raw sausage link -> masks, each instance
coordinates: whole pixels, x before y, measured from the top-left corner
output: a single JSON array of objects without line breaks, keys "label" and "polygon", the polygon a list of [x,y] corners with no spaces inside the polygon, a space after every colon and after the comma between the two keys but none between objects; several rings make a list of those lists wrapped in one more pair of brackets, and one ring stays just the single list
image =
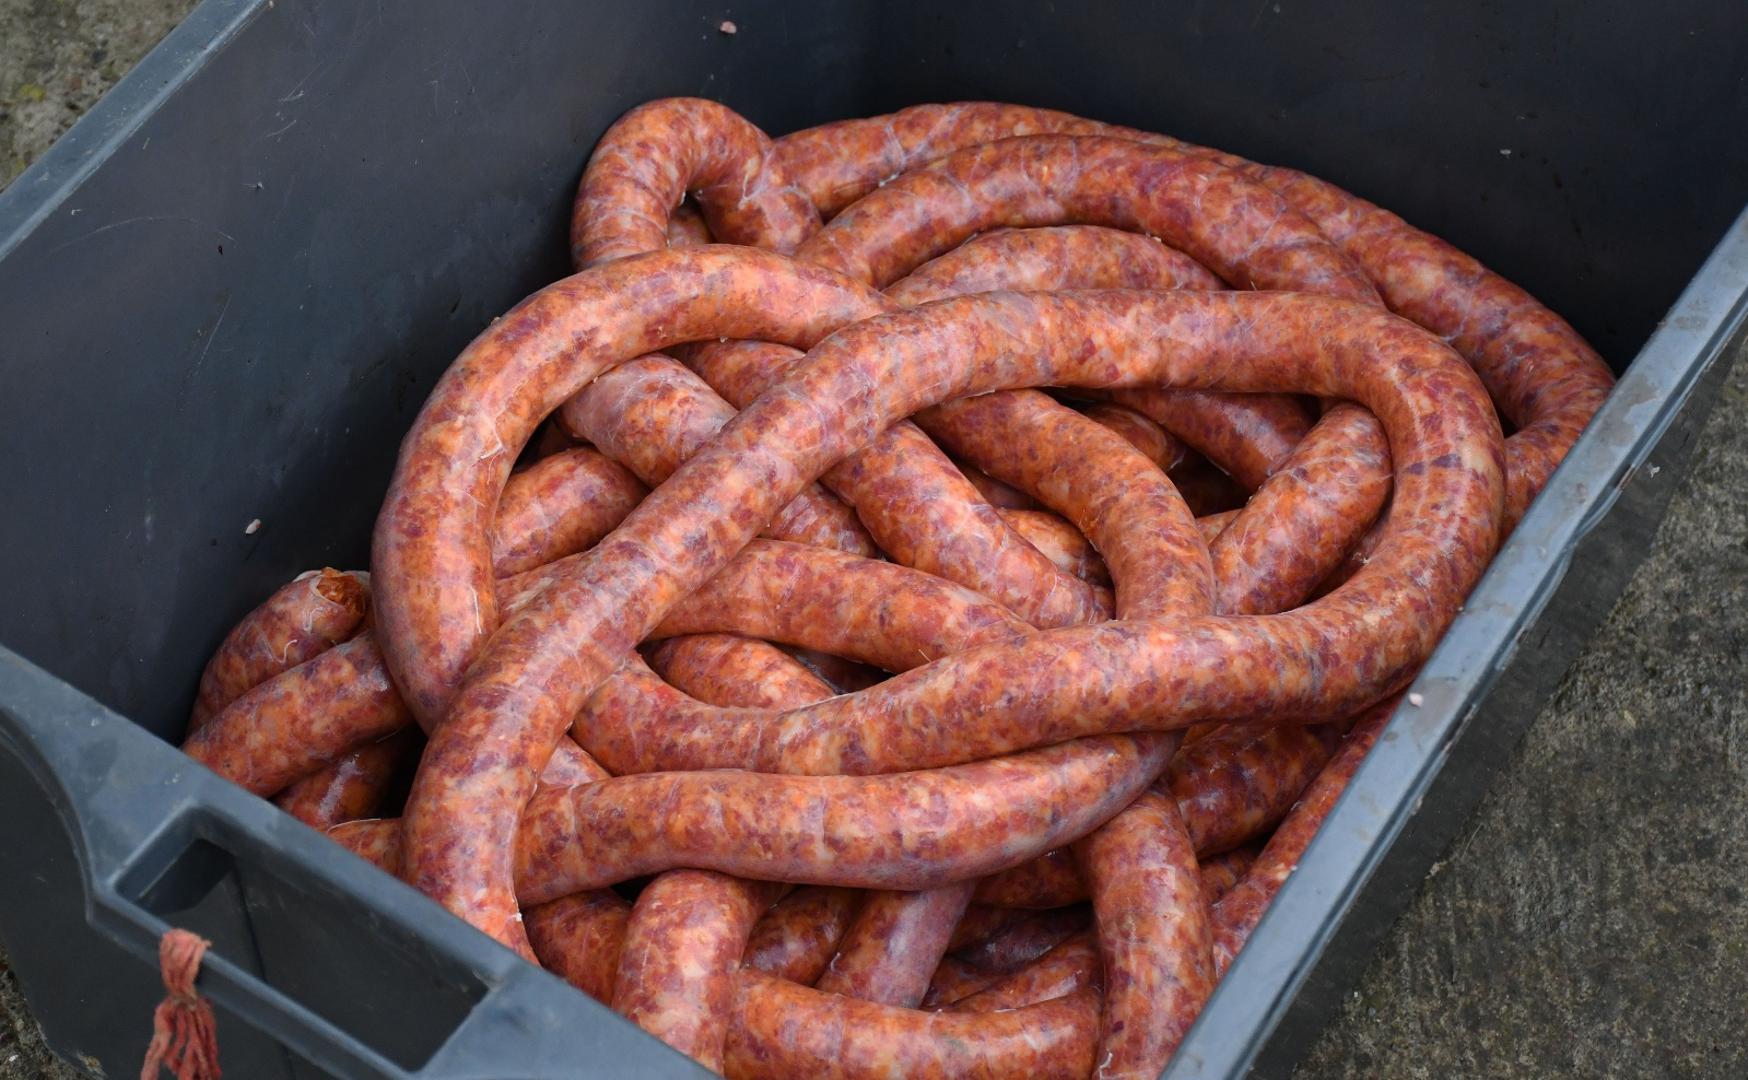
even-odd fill
[{"label": "raw sausage link", "polygon": [[852,693],[866,688],[884,680],[888,673],[867,665],[814,650],[790,646],[784,650],[833,688],[838,693]]},{"label": "raw sausage link", "polygon": [[[1149,236],[1098,226],[1076,225],[999,230],[975,237],[919,267],[886,293],[907,306],[948,295],[1007,289],[1054,291],[1078,288],[1219,289],[1223,282],[1193,259]],[[1124,423],[1123,433],[1169,471],[1183,460],[1183,442],[1156,445],[1163,432],[1154,421],[1168,420],[1185,431],[1185,441],[1255,487],[1267,473],[1261,463],[1273,463],[1303,437],[1309,426],[1302,405],[1286,395],[1245,395],[1183,390],[1132,390],[1158,414],[1151,420],[1132,410],[1112,421]],[[1136,429],[1137,420],[1153,430]]]},{"label": "raw sausage link", "polygon": [[332,763],[353,747],[387,737],[407,724],[410,717],[386,670],[373,633],[368,630],[271,679],[243,695],[193,733],[183,744],[183,752],[244,789],[264,797],[273,796],[300,778]]},{"label": "raw sausage link", "polygon": [[812,985],[824,971],[853,918],[861,895],[857,890],[820,886],[803,886],[773,906],[754,927],[743,956],[743,966],[804,985]]},{"label": "raw sausage link", "polygon": [[[563,426],[636,474],[642,481],[653,486],[660,483],[720,430],[736,411],[695,374],[670,357],[654,354],[629,361],[599,376],[560,409]],[[775,539],[814,544],[862,555],[876,555],[877,548],[850,508],[812,484],[771,522],[764,534]]]},{"label": "raw sausage link", "polygon": [[1069,937],[1031,963],[1017,971],[1002,977],[981,990],[951,1003],[951,1011],[978,1013],[1004,1011],[1058,998],[1087,987],[1102,989],[1102,964],[1096,939],[1092,933],[1082,932]]},{"label": "raw sausage link", "polygon": [[[1172,791],[1198,857],[1212,856],[1263,835],[1280,820],[1323,766],[1341,735],[1341,723],[1306,727],[1295,725],[1224,725],[1180,750],[1160,785]],[[977,903],[1016,908],[1052,908],[1086,899],[1087,885],[1067,852],[1055,851],[978,883]]]},{"label": "raw sausage link", "polygon": [[735,975],[752,926],[785,887],[777,884],[746,882],[710,871],[681,869],[663,873],[642,889],[626,926],[612,997],[612,1007],[647,1032],[710,1069],[721,1071],[722,1046],[730,1021]]},{"label": "raw sausage link", "polygon": [[[1303,405],[1289,395],[1236,395],[1194,391],[1169,391],[1152,388],[1134,388],[1113,392],[1111,399],[1164,427],[1247,490],[1254,491],[1260,487],[1313,426]],[[1234,397],[1244,401],[1243,408],[1232,405]]]},{"label": "raw sausage link", "polygon": [[1100,1076],[1154,1078],[1160,1074],[1212,992],[1214,981],[1211,932],[1194,851],[1174,801],[1167,795],[1149,790],[1109,824],[1074,846],[1093,899],[1098,943],[1105,976],[1105,999],[1098,1052]]},{"label": "raw sausage link", "polygon": [[1197,521],[1204,538],[1211,546],[1237,516],[1242,510],[1234,509],[1198,516]]},{"label": "raw sausage link", "polygon": [[[204,672],[188,731],[190,735],[244,693],[276,677],[351,636],[366,622],[369,575],[325,569],[303,573],[240,621],[213,656]],[[386,785],[407,750],[400,742],[364,746],[297,782],[276,799],[280,807],[312,827],[322,829],[341,820],[374,815]]]},{"label": "raw sausage link", "polygon": [[1108,594],[1065,573],[1007,525],[1000,512],[984,501],[961,471],[909,420],[893,425],[870,446],[833,468],[825,477],[826,485],[853,503],[884,551],[894,560],[965,585],[994,599],[1040,628],[1073,625],[1107,618],[1111,607]]},{"label": "raw sausage link", "polygon": [[[761,398],[633,512],[624,525],[500,627],[427,752],[408,805],[412,881],[505,941],[519,941],[508,862],[516,815],[566,722],[676,600],[716,572],[768,517],[829,465],[896,418],[944,400],[1028,384],[1184,384],[1350,397],[1380,415],[1402,457],[1389,537],[1365,571],[1317,604],[1266,622],[1227,622],[1215,638],[1195,619],[1058,630],[1026,639],[1025,647],[981,646],[865,691],[804,709],[811,738],[829,734],[831,753],[779,754],[790,769],[895,768],[865,740],[833,733],[818,714],[845,709],[856,724],[871,717],[870,703],[923,690],[947,674],[961,695],[999,684],[1017,702],[1004,725],[977,733],[932,699],[926,734],[910,723],[885,723],[912,767],[989,756],[1003,743],[1037,746],[1058,725],[1179,726],[1212,715],[1306,715],[1376,695],[1421,662],[1489,558],[1498,532],[1500,433],[1480,386],[1467,366],[1410,324],[1357,305],[1289,293],[1112,292],[1079,295],[999,294],[954,299],[848,326],[817,347],[795,376]],[[431,581],[418,554],[451,553],[430,512],[417,534],[395,527],[398,504],[429,511],[449,493],[413,463],[427,464],[423,418],[403,451],[401,474],[378,526],[378,563],[399,562],[393,579]],[[543,296],[561,289],[563,319],[588,312],[605,324],[637,306],[574,301],[632,267],[645,279],[637,294],[716,249],[702,248],[629,259],[559,282],[520,310],[543,310]],[[540,399],[550,409],[577,386],[560,372],[586,364],[604,349],[579,348],[533,375],[516,363],[495,365],[493,385],[510,369],[522,379],[515,400]],[[803,274],[771,270],[738,310],[749,323]],[[1010,651],[1025,654],[1012,678],[964,680],[966,666],[1002,662]],[[492,352],[477,342],[443,381],[422,417],[432,416],[473,355]],[[391,606],[384,591],[381,606],[430,623],[437,604]],[[449,455],[464,475],[494,476],[476,455]],[[663,319],[663,335],[703,336],[677,318]],[[714,296],[736,292],[740,276],[726,272]],[[473,751],[482,740],[504,750],[483,763]],[[458,504],[460,547],[475,549]],[[454,406],[492,415],[476,395]],[[1416,618],[1388,618],[1412,601]],[[622,341],[609,325],[595,340]],[[431,652],[409,648],[435,671]],[[779,721],[778,745],[795,734]],[[639,341],[638,354],[666,343]],[[758,256],[737,251],[736,267]]]},{"label": "raw sausage link", "polygon": [[704,633],[669,639],[650,651],[650,661],[657,673],[682,691],[708,703],[733,707],[758,707],[767,702],[783,705],[804,704],[834,696],[833,689],[792,656],[766,641],[728,633]]},{"label": "raw sausage link", "polygon": [[1091,914],[1085,906],[1076,905],[1044,911],[1033,912],[992,937],[957,951],[954,956],[983,971],[1003,975],[1016,971],[1040,957],[1068,937],[1087,928]]},{"label": "raw sausage link", "polygon": [[[633,909],[619,961],[612,1006],[643,1029],[711,1069],[719,1070],[732,999],[734,974],[740,966],[755,922],[786,890],[788,886],[746,881],[706,870],[680,869],[661,874],[643,888]],[[678,639],[702,644],[671,651],[663,660],[669,674],[684,686],[695,687],[706,681],[713,693],[704,699],[716,705],[752,705],[768,700],[770,689],[755,680],[774,667],[785,675],[781,682],[792,690],[775,703],[798,706],[831,695],[795,661],[769,645],[748,639],[725,639],[744,642],[746,647],[711,647],[723,637]],[[737,676],[721,677],[725,656],[751,661]]]},{"label": "raw sausage link", "polygon": [[614,978],[632,906],[611,889],[570,895],[526,910],[525,923],[532,946],[540,964],[605,1005],[613,996]]},{"label": "raw sausage link", "polygon": [[401,866],[399,824],[395,819],[360,819],[339,824],[328,829],[326,835],[343,847],[388,873],[399,877]]},{"label": "raw sausage link", "polygon": [[503,489],[491,533],[493,571],[498,578],[520,573],[587,549],[616,527],[647,493],[647,488],[623,467],[588,447],[573,447],[548,456],[511,476]]},{"label": "raw sausage link", "polygon": [[[1101,293],[1075,295],[997,294],[948,300],[846,328],[816,349],[800,374],[739,420],[711,450],[739,456],[769,444],[751,434],[798,398],[806,398],[816,432],[822,403],[864,400],[870,386],[886,401],[904,386],[927,387],[927,397],[958,398],[996,384],[1195,380],[1250,389],[1292,388],[1359,401],[1380,418],[1391,438],[1398,478],[1379,553],[1347,585],[1314,603],[1270,619],[1141,620],[1040,633],[1018,646],[985,646],[946,658],[863,691],[777,716],[755,712],[692,716],[684,752],[651,749],[637,760],[638,770],[734,767],[824,774],[920,768],[982,758],[1100,730],[1173,729],[1211,718],[1335,718],[1400,685],[1428,654],[1494,550],[1501,490],[1499,428],[1476,378],[1452,352],[1402,319],[1336,300],[1274,293]],[[987,714],[983,698],[998,686],[1003,704],[999,720]],[[667,720],[651,714],[628,737],[646,736]],[[922,402],[909,398],[890,403],[891,412],[914,411]],[[865,433],[880,422],[857,417],[848,427]],[[566,632],[560,641],[597,640],[592,634]],[[640,515],[674,485],[672,481],[640,508]]]},{"label": "raw sausage link", "polygon": [[1051,909],[1085,900],[1087,896],[1086,886],[1071,853],[1065,849],[1059,849],[1007,871],[989,877],[980,882],[974,896],[974,902],[994,906],[1028,909]]},{"label": "raw sausage link", "polygon": [[[1057,569],[1045,556],[1009,528],[997,509],[985,502],[964,474],[911,422],[893,424],[874,444],[828,471],[822,483],[854,506],[879,545],[893,560],[980,591],[1038,627],[1073,625],[1105,618],[1111,609],[1108,595]],[[744,408],[785,376],[802,354],[759,342],[731,342],[686,352],[687,362],[729,401]]]},{"label": "raw sausage link", "polygon": [[987,473],[1030,494],[1065,517],[1087,537],[1102,556],[1114,582],[1117,617],[1131,619],[1170,614],[1212,612],[1214,596],[1213,574],[1205,545],[1185,503],[1162,471],[1119,435],[1038,391],[1012,391],[965,398],[917,415],[917,422],[931,435]]},{"label": "raw sausage link", "polygon": [[[310,778],[314,788],[325,788],[336,781],[336,771],[347,753],[366,748],[406,726],[411,716],[391,679],[373,630],[366,630],[352,639],[270,679],[231,704],[186,739],[184,752],[233,782],[259,795],[270,796],[301,778]],[[602,777],[606,773],[571,740],[561,740],[541,775],[541,784],[562,788]],[[524,603],[542,587],[552,571],[545,567],[502,582],[502,589],[511,607]]]},{"label": "raw sausage link", "polygon": [[950,582],[900,565],[841,553],[822,548],[764,540],[750,543],[719,573],[679,605],[649,635],[661,638],[729,629],[746,636],[812,648],[896,672],[913,668],[944,655],[988,642],[1017,640],[1033,630],[1003,607]]},{"label": "raw sausage link", "polygon": [[1099,1006],[1096,992],[1080,991],[1057,1000],[1002,1013],[962,1014],[921,1012],[826,994],[757,972],[742,971],[735,1018],[725,1050],[724,1071],[730,1080],[781,1079],[804,1076],[821,1080],[901,1076],[915,1080],[954,1077],[1022,1076],[1042,1080],[1081,1080],[1091,1072]]},{"label": "raw sausage link", "polygon": [[539,425],[522,458],[521,465],[528,466],[570,449],[578,448],[578,444],[555,420],[550,419]]},{"label": "raw sausage link", "polygon": [[1001,483],[965,463],[955,461],[953,463],[984,499],[1000,511],[1014,510],[1025,511],[1039,509],[1037,502],[1008,485]]},{"label": "raw sausage link", "polygon": [[1252,843],[1200,861],[1202,890],[1210,909],[1239,883],[1254,862],[1261,850],[1260,844]]},{"label": "raw sausage link", "polygon": [[667,230],[667,247],[698,246],[715,242],[696,201],[689,197],[674,209],[669,219]]},{"label": "raw sausage link", "polygon": [[1002,978],[1001,974],[985,970],[949,954],[942,959],[931,979],[930,985],[921,1002],[923,1009],[940,1009],[980,991]]},{"label": "raw sausage link", "polygon": [[974,903],[969,905],[965,913],[954,928],[948,943],[948,951],[956,951],[968,948],[989,940],[1027,918],[1027,913],[1021,909]]},{"label": "raw sausage link", "polygon": [[[538,797],[527,806],[517,843],[517,894],[531,903],[684,865],[768,880],[902,890],[929,889],[1002,870],[1088,832],[1127,804],[1163,766],[1175,742],[1148,737],[1104,736],[950,768],[883,776],[784,776],[726,771],[621,776]],[[650,805],[686,808],[660,816],[646,813]],[[959,808],[944,822],[937,807]]]},{"label": "raw sausage link", "polygon": [[[1056,514],[1041,510],[997,509],[1005,523],[1063,571],[1091,584],[1106,588],[1110,586],[1110,571],[1097,551],[1075,527]],[[1028,502],[1036,505],[1035,501],[1028,498]]]},{"label": "raw sausage link", "polygon": [[1048,291],[1084,287],[1073,282],[1091,278],[1109,282],[1105,287],[1117,288],[1217,290],[1225,287],[1222,281],[1194,259],[1150,236],[1100,226],[1069,225],[1023,229],[998,229],[982,233],[917,267],[886,294],[907,307],[946,295],[968,294],[1016,288],[1015,280],[1030,282],[1026,288]]},{"label": "raw sausage link", "polygon": [[668,98],[641,105],[618,119],[598,141],[582,177],[573,214],[571,236],[573,260],[578,269],[587,269],[613,259],[668,248],[670,215],[688,192],[698,200],[711,236],[726,243],[751,245],[788,253],[819,227],[819,216],[803,193],[782,179],[782,166],[772,158],[772,141],[744,118],[716,102],[693,98]]},{"label": "raw sausage link", "polygon": [[1079,406],[1079,412],[1122,437],[1162,470],[1168,473],[1185,459],[1191,451],[1182,441],[1158,424],[1141,414],[1124,406],[1106,402],[1094,402]]},{"label": "raw sausage link", "polygon": [[[1115,431],[1036,392],[1008,392],[951,402],[917,417],[924,430],[987,473],[1017,487],[1069,518],[1103,554],[1115,585],[1118,615],[1122,618],[1205,615],[1214,609],[1213,573],[1190,511],[1155,461]],[[1076,846],[1093,891],[1103,963],[1109,977],[1098,1055],[1101,1072],[1155,1076],[1203,1005],[1212,984],[1206,906],[1199,889],[1193,853],[1172,799],[1145,795]],[[989,283],[1035,286],[1127,284],[1123,278],[1099,279],[1099,266],[1041,273],[1020,258],[1010,268],[996,244],[984,272]],[[907,289],[918,302],[935,298],[931,287]],[[1067,234],[1098,240],[1099,234]]]},{"label": "raw sausage link", "polygon": [[774,153],[785,176],[806,190],[821,212],[829,216],[892,177],[960,148],[1038,132],[1111,135],[1199,155],[1249,175],[1273,190],[1353,259],[1376,285],[1388,305],[1451,343],[1476,369],[1500,411],[1517,429],[1506,442],[1507,486],[1502,531],[1509,532],[1612,388],[1614,378],[1604,362],[1567,323],[1519,288],[1445,242],[1410,226],[1397,216],[1317,178],[1157,135],[1041,109],[986,103],[919,106],[886,116],[825,125],[779,139]]},{"label": "raw sausage link", "polygon": [[743,704],[750,707],[780,707],[795,701],[823,700],[837,691],[779,648],[765,642],[736,635],[712,633],[672,638],[658,644],[649,654],[649,663],[655,672],[678,689],[700,701]]},{"label": "raw sausage link", "polygon": [[1375,521],[1390,492],[1390,451],[1375,417],[1357,406],[1342,403],[1329,411],[1289,455],[1210,546],[1222,612],[1233,614],[1273,614],[1296,606],[1341,563]]},{"label": "raw sausage link", "polygon": [[[727,401],[743,410],[766,390],[780,383],[805,354],[800,350],[774,343],[758,341],[721,341],[716,343],[681,347],[674,350],[683,363],[698,374]],[[891,302],[882,297],[882,302],[892,309]]]},{"label": "raw sausage link", "polygon": [[1230,724],[1179,751],[1162,783],[1174,797],[1198,855],[1214,855],[1264,835],[1279,822],[1326,763],[1340,735],[1338,726],[1258,725]]},{"label": "raw sausage link", "polygon": [[201,677],[189,729],[190,735],[239,697],[277,675],[299,665],[354,635],[363,623],[370,595],[366,577],[325,568],[300,575],[243,618],[229,633],[209,661]]},{"label": "raw sausage link", "polygon": [[1376,292],[1358,268],[1277,194],[1237,172],[1183,151],[1116,138],[1038,135],[960,149],[865,196],[796,250],[797,257],[882,287],[979,232],[1002,226],[1040,226],[1073,222],[1104,225],[1155,235],[1233,284],[1258,289],[1296,289],[1380,306]]},{"label": "raw sausage link", "polygon": [[288,787],[274,800],[281,809],[313,828],[323,830],[341,822],[379,816],[385,808],[384,801],[390,788],[417,751],[421,741],[416,728],[408,726],[382,740],[351,751],[332,766],[303,778]]},{"label": "raw sausage link", "polygon": [[[373,563],[381,577],[374,608],[392,673],[416,716],[430,726],[440,721],[476,650],[497,623],[488,541],[491,516],[517,450],[540,420],[604,369],[677,342],[725,335],[810,344],[838,327],[884,310],[886,301],[824,271],[811,270],[775,254],[705,246],[625,260],[553,284],[518,305],[472,342],[440,380],[405,440],[373,540]],[[445,750],[432,748],[441,763]]]},{"label": "raw sausage link", "polygon": [[1217,973],[1223,975],[1293,869],[1387,724],[1400,698],[1395,696],[1374,707],[1357,720],[1339,750],[1284,819],[1245,876],[1214,908],[1214,958]]},{"label": "raw sausage link", "polygon": [[957,924],[969,902],[974,883],[969,880],[934,889],[917,892],[880,891],[869,893],[837,952],[815,986],[822,991],[885,1004],[913,1008],[920,1004]]},{"label": "raw sausage link", "polygon": [[[880,309],[882,302],[838,278],[768,253],[710,246],[625,258],[550,285],[487,328],[441,378],[405,441],[373,539],[373,565],[391,585],[380,590],[376,606],[390,671],[415,714],[438,726],[415,780],[407,811],[410,882],[527,954],[510,887],[511,844],[517,816],[574,712],[672,603],[708,577],[831,459],[802,475],[784,454],[701,453],[641,505],[614,534],[580,558],[565,587],[553,584],[493,635],[492,660],[473,666],[466,699],[450,702],[486,636],[498,622],[487,541],[489,515],[517,450],[539,421],[606,367],[681,342],[725,335],[805,344]],[[751,506],[731,497],[694,532],[671,509],[691,499],[706,476],[732,491],[787,492],[772,506]],[[555,621],[601,625],[602,633],[575,638],[589,658],[540,643]],[[737,422],[712,448],[734,447],[729,431],[759,427]],[[791,412],[787,424],[804,430],[812,424]],[[502,749],[485,760],[476,750],[485,743]],[[792,454],[794,430],[779,433]]]},{"label": "raw sausage link", "polygon": [[[1031,630],[1005,609],[968,590],[909,568],[799,545],[754,540],[720,573],[680,604],[652,634],[685,635],[725,630],[839,652],[894,670],[906,670],[981,643],[1018,639]],[[620,773],[643,772],[638,763],[646,755],[684,747],[693,731],[684,714],[697,709],[709,714],[716,699],[690,700],[634,662],[623,667],[581,708],[574,728],[601,760]],[[639,730],[643,717],[663,716],[669,720],[657,734]],[[738,694],[738,681],[728,680],[723,688]],[[744,696],[737,703],[757,704]]]}]

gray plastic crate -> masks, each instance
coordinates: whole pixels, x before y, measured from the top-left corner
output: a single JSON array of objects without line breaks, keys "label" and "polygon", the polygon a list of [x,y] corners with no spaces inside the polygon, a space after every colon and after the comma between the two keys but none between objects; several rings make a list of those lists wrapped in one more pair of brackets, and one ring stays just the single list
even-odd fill
[{"label": "gray plastic crate", "polygon": [[932,5],[916,2],[602,4],[209,0],[0,200],[1,549],[14,569],[0,625],[0,934],[53,1047],[119,1076],[137,1070],[158,996],[155,939],[171,923],[215,940],[200,985],[217,1002],[226,1072],[240,1076],[529,1077],[684,1073],[689,1063],[400,885],[175,752],[199,667],[233,620],[299,569],[360,564],[397,442],[441,369],[492,316],[564,271],[567,205],[588,148],[618,113],[653,96],[699,94],[720,98],[772,132],[927,100],[1019,100],[1168,132],[1323,175],[1454,241],[1562,311],[1624,374],[1620,387],[1501,555],[1416,686],[1424,704],[1397,717],[1168,1070],[1174,1078],[1288,1070],[1635,567],[1676,484],[1748,296],[1747,41],[1732,3],[1474,6],[1109,4]]}]

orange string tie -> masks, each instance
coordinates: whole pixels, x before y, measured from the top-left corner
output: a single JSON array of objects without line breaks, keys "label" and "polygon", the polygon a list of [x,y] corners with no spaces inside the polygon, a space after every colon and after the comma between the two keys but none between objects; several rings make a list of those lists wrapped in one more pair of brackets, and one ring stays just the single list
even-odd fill
[{"label": "orange string tie", "polygon": [[219,1080],[220,1072],[216,1043],[215,1020],[210,1004],[195,991],[194,983],[209,942],[188,931],[172,928],[161,937],[159,952],[161,975],[168,994],[155,1010],[153,1035],[141,1072],[141,1080],[157,1080],[161,1068],[169,1068],[178,1080]]}]

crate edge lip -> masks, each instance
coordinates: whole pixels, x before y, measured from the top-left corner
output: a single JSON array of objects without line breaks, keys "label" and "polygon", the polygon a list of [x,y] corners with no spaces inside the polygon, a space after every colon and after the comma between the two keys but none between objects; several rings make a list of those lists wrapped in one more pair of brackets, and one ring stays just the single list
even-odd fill
[{"label": "crate edge lip", "polygon": [[262,11],[272,7],[274,0],[202,0],[82,116],[0,193],[0,261],[7,258],[99,168],[112,159],[125,142]]}]

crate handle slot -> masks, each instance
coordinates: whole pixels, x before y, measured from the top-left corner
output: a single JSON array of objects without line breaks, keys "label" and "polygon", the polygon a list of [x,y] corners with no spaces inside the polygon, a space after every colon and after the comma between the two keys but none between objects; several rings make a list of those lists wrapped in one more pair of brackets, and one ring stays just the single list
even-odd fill
[{"label": "crate handle slot", "polygon": [[[158,982],[158,941],[174,925],[215,941],[202,962],[197,988],[218,1008],[221,1058],[226,1024],[238,1021],[272,1037],[296,1055],[335,1075],[403,1080],[482,1080],[493,1077],[708,1075],[695,1064],[454,917],[433,902],[259,799],[226,782],[160,740],[0,646],[0,753],[17,757],[49,796],[80,856],[88,925],[141,962],[129,977]],[[398,993],[345,1000],[327,960],[347,955],[358,970],[389,964],[406,974],[392,981]],[[215,936],[217,913],[228,912],[247,932]],[[298,951],[318,952],[314,976],[298,974]],[[396,1033],[393,1017],[411,1014],[425,1032]],[[310,905],[317,907],[316,934],[289,932],[300,920],[310,924]]]}]

